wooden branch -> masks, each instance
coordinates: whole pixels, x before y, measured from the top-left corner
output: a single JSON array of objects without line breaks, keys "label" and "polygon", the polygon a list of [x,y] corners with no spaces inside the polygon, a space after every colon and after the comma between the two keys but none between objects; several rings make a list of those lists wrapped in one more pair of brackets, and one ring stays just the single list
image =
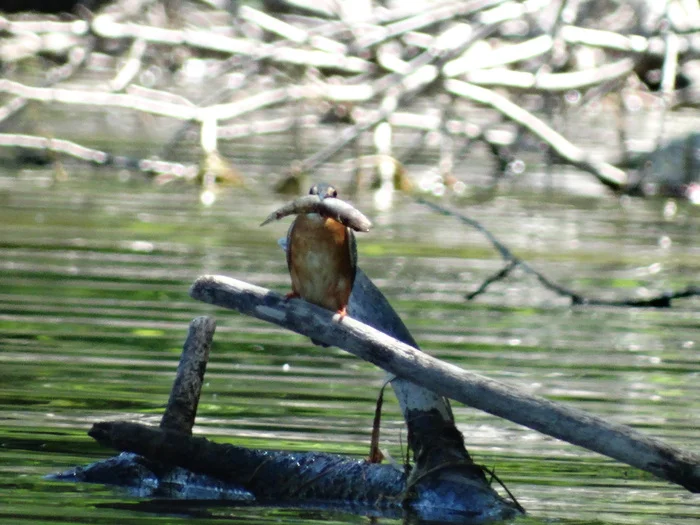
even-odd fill
[{"label": "wooden branch", "polygon": [[114,78],[109,81],[108,85],[110,90],[116,92],[124,90],[134,79],[138,74],[142,68],[142,60],[147,48],[147,44],[143,40],[137,39],[133,43],[129,52],[127,59]]},{"label": "wooden branch", "polygon": [[0,133],[0,147],[13,147],[31,149],[53,153],[61,153],[97,165],[107,165],[159,175],[167,175],[173,178],[182,178],[190,181],[196,177],[198,169],[196,165],[186,164],[149,159],[138,159],[119,155],[115,155],[99,150],[86,147],[71,141],[37,136],[20,134]]},{"label": "wooden branch", "polygon": [[65,22],[56,20],[12,20],[0,15],[0,30],[13,34],[38,33],[36,34],[50,33],[69,34],[77,36],[83,36],[87,34],[89,30],[89,26],[87,22],[82,20],[74,20]]},{"label": "wooden branch", "polygon": [[129,109],[182,120],[195,120],[201,122],[214,118],[221,120],[232,119],[263,108],[296,100],[311,95],[310,91],[303,88],[279,88],[260,92],[243,99],[228,103],[201,107],[158,100],[147,97],[102,91],[33,87],[5,79],[0,79],[0,92],[16,95],[27,99],[45,102],[58,102],[66,104],[86,105]]},{"label": "wooden branch", "polygon": [[359,39],[356,43],[358,50],[374,46],[408,32],[412,31],[460,17],[464,17],[496,6],[505,3],[505,0],[473,0],[466,2],[452,2],[418,14],[410,18],[398,21],[381,28]]},{"label": "wooden branch", "polygon": [[[74,75],[83,66],[90,56],[89,46],[76,46],[71,52],[66,63],[49,70],[45,76],[43,85],[47,87],[68,79]],[[0,107],[0,124],[4,122],[14,115],[18,113],[27,106],[29,100],[21,97],[16,97]],[[0,29],[2,26],[2,19],[0,16]]]},{"label": "wooden branch", "polygon": [[194,106],[189,106],[157,101],[150,99],[131,95],[114,93],[102,91],[35,87],[6,79],[0,79],[0,92],[15,95],[31,100],[46,102],[58,102],[67,104],[90,105],[104,107],[126,108],[162,116],[185,120],[196,120],[201,110]]},{"label": "wooden branch", "polygon": [[[514,518],[521,507],[500,497],[484,477],[482,468],[471,464],[452,464],[445,478],[440,478],[440,470],[431,472],[411,485],[404,472],[388,464],[373,464],[361,459],[316,452],[289,452],[249,449],[232,445],[214,443],[203,438],[129,422],[101,422],[93,425],[88,434],[103,445],[122,451],[132,452],[153,462],[171,469],[175,466],[186,469],[186,473],[151,473],[150,481],[155,477],[166,487],[170,484],[191,486],[196,495],[205,494],[233,505],[237,501],[254,501],[277,505],[283,502],[307,506],[319,505],[326,509],[351,505],[358,512],[370,512],[374,515],[397,518],[396,509],[409,510],[428,521],[445,523],[450,513],[474,518],[470,523],[481,523]],[[57,475],[59,480],[71,475],[71,471]],[[131,473],[125,468],[121,468],[127,478]],[[138,464],[130,471],[140,470]],[[110,469],[111,465],[104,465],[104,470]],[[81,477],[83,470],[73,476]],[[196,485],[203,484],[203,490]]]},{"label": "wooden branch", "polygon": [[464,78],[470,83],[483,86],[504,87],[516,89],[537,91],[553,93],[577,89],[584,89],[626,77],[634,71],[634,61],[630,58],[627,58],[595,68],[579,71],[563,73],[534,73],[504,69],[481,69],[468,72]]},{"label": "wooden branch", "polygon": [[[330,499],[331,494],[339,500],[343,493],[358,500],[374,502],[384,497],[399,501],[406,481],[403,473],[387,465],[371,465],[362,460],[327,454],[311,453],[290,453],[251,449],[225,444],[218,444],[201,437],[146,426],[130,422],[101,422],[93,425],[89,432],[90,436],[101,444],[117,450],[136,453],[150,460],[172,466],[178,466],[193,472],[202,473],[230,483],[235,483],[252,492],[258,500],[281,500]],[[348,468],[341,468],[344,463],[355,470],[362,469],[370,474],[365,476],[366,483],[360,483],[357,476],[342,478]],[[344,491],[338,490],[338,484],[342,481]]]},{"label": "wooden branch", "polygon": [[160,428],[186,434],[191,434],[194,423],[211,346],[216,326],[215,321],[209,317],[203,316],[194,319],[190,324],[188,336],[184,344],[175,379],[170,395],[167,406],[160,423]]},{"label": "wooden branch", "polygon": [[371,63],[358,57],[326,52],[315,49],[311,50],[288,47],[273,46],[264,42],[256,42],[252,40],[227,36],[210,31],[168,29],[130,22],[120,23],[108,15],[102,15],[95,18],[92,28],[95,33],[104,38],[126,38],[139,39],[149,43],[174,46],[187,45],[201,49],[229,54],[239,54],[255,58],[262,57],[270,61],[289,64],[305,65],[314,67],[339,69],[351,73],[371,72],[375,68]]},{"label": "wooden branch", "polygon": [[616,190],[623,190],[628,183],[628,177],[625,172],[606,162],[591,159],[585,151],[573,144],[554,130],[544,122],[498,93],[494,91],[453,79],[449,79],[444,82],[446,90],[454,94],[492,107],[500,112],[505,116],[523,126],[548,144],[559,155],[569,163],[593,174],[604,184]]},{"label": "wooden branch", "polygon": [[[618,51],[633,53],[637,55],[646,55],[661,58],[667,53],[666,47],[668,42],[662,37],[657,36],[649,38],[639,35],[626,35],[610,31],[565,25],[560,29],[560,35],[569,45],[583,45]],[[700,51],[697,41],[697,35],[681,35],[676,33],[678,51],[696,57]]]},{"label": "wooden branch", "polygon": [[575,408],[564,406],[443,362],[421,352],[349,317],[343,318],[341,323],[331,312],[298,299],[285,300],[278,294],[269,290],[227,277],[203,276],[196,280],[189,293],[193,298],[235,310],[278,325],[327,344],[336,345],[400,377],[416,383],[437,393],[552,436],[603,454],[652,473],[662,478],[680,485],[692,492],[700,492],[700,456],[677,448],[643,434],[629,427],[602,419]]},{"label": "wooden branch", "polygon": [[448,77],[455,77],[471,71],[488,69],[506,65],[521,61],[533,59],[551,51],[553,44],[553,39],[548,35],[541,35],[532,39],[515,44],[506,45],[475,57],[473,53],[467,52],[462,56],[446,63],[443,69],[443,74]]},{"label": "wooden branch", "polygon": [[265,30],[276,34],[280,37],[296,44],[303,44],[309,40],[309,32],[247,5],[241,5],[238,10],[238,15],[241,19],[256,25]]}]

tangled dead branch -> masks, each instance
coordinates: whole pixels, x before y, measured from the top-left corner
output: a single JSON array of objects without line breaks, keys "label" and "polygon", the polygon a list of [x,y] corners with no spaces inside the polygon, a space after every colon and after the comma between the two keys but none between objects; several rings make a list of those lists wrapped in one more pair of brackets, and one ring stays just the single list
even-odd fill
[{"label": "tangled dead branch", "polygon": [[466,300],[472,300],[485,292],[490,285],[506,278],[518,267],[526,273],[534,276],[543,286],[559,295],[570,299],[572,305],[580,305],[649,308],[671,308],[672,300],[700,296],[700,285],[689,285],[680,290],[664,292],[658,295],[642,299],[638,298],[627,298],[611,300],[587,297],[555,282],[522,259],[517,256],[478,221],[457,212],[448,209],[438,204],[420,198],[418,202],[441,214],[453,217],[475,229],[485,236],[500,255],[506,264],[503,268],[483,281],[477,290],[466,295]]},{"label": "tangled dead branch", "polygon": [[[265,2],[265,12],[233,1],[214,3],[113,0],[92,14],[82,2],[72,18],[23,14],[0,16],[0,56],[3,66],[0,146],[57,153],[100,165],[116,165],[172,178],[195,179],[201,169],[175,146],[190,127],[200,128],[200,160],[224,148],[235,149],[235,140],[261,134],[312,133],[322,126],[342,126],[328,118],[329,109],[345,124],[335,140],[308,155],[300,152],[289,174],[310,173],[383,124],[399,131],[415,129],[440,135],[441,141],[420,141],[419,148],[437,148],[441,175],[449,176],[467,156],[454,154],[459,141],[486,141],[495,153],[502,147],[489,140],[490,128],[507,126],[512,132],[508,145],[510,158],[527,145],[520,140],[524,131],[553,153],[556,159],[593,175],[604,185],[618,192],[643,192],[649,185],[651,158],[654,188],[689,197],[696,194],[698,162],[685,165],[685,172],[671,174],[662,157],[639,157],[637,172],[600,159],[556,129],[546,107],[566,114],[592,98],[621,90],[646,96],[658,89],[663,121],[668,111],[679,104],[698,105],[697,62],[700,52],[700,9],[679,0],[668,0],[665,11],[654,10],[655,2],[640,0],[633,2],[474,0],[463,2],[443,1],[389,8],[370,2],[346,2],[327,9],[302,0]],[[22,110],[32,101],[48,109],[66,107],[79,112],[125,112],[150,118],[166,158],[145,161],[129,157],[116,146],[108,153],[101,142],[66,126],[48,131],[52,116],[22,123]],[[391,140],[374,153],[385,154],[401,148],[401,141]],[[658,150],[665,146],[665,128],[660,124],[656,144]],[[133,131],[126,125],[116,143],[129,139]],[[698,141],[684,141],[692,160]],[[631,159],[623,143],[618,158]],[[36,74],[49,66],[49,72],[36,83]],[[624,96],[613,99],[624,108]]]}]

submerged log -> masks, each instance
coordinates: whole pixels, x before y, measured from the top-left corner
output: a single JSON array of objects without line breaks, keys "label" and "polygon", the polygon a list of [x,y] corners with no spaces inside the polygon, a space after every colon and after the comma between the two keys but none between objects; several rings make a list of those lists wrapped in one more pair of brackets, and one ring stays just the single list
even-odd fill
[{"label": "submerged log", "polygon": [[256,502],[291,502],[298,504],[311,501],[359,506],[376,509],[398,510],[406,506],[422,517],[433,519],[450,515],[479,522],[512,517],[517,513],[515,506],[504,501],[486,484],[482,483],[483,472],[475,465],[454,465],[448,469],[452,473],[451,481],[447,481],[440,475],[426,476],[410,488],[410,494],[407,498],[407,480],[404,473],[392,466],[373,464],[366,461],[325,453],[293,453],[253,450],[231,445],[213,443],[203,438],[126,422],[96,423],[89,434],[105,446],[136,453],[154,462],[182,467],[192,472],[206,474],[255,495]]}]

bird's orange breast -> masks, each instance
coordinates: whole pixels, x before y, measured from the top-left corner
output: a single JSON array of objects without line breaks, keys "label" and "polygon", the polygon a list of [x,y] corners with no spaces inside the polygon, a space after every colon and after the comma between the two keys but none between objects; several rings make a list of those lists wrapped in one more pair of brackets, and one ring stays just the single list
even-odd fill
[{"label": "bird's orange breast", "polygon": [[347,305],[351,291],[354,272],[350,253],[349,236],[346,227],[335,220],[315,214],[304,214],[297,217],[290,232],[288,249],[290,250],[289,264],[293,292],[310,302],[331,310],[338,311]]}]

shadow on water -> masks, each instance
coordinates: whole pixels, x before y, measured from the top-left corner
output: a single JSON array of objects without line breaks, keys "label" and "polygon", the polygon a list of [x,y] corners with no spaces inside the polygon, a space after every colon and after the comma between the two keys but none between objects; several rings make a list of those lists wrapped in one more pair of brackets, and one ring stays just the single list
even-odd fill
[{"label": "shadow on water", "polygon": [[[56,483],[42,480],[42,475],[112,455],[91,441],[85,432],[94,421],[124,419],[156,423],[165,404],[189,320],[201,314],[215,315],[218,325],[195,430],[218,441],[259,448],[324,451],[366,456],[375,399],[384,374],[336,348],[321,349],[264,323],[191,301],[186,290],[200,273],[223,273],[283,292],[290,287],[284,258],[275,241],[284,234],[287,223],[260,229],[257,224],[281,202],[255,183],[244,193],[223,193],[212,206],[203,208],[190,188],[156,188],[136,182],[116,184],[106,178],[81,179],[78,171],[68,182],[47,187],[48,173],[0,174],[0,433],[3,504],[0,517],[15,522],[58,522],[127,523],[187,517],[203,522],[225,519],[252,522],[366,522],[365,517],[301,509],[237,508],[209,503],[141,502],[110,488]],[[503,264],[481,235],[402,197],[390,211],[374,212],[370,195],[360,195],[354,202],[373,219],[377,227],[359,239],[360,265],[383,291],[426,352],[464,368],[633,426],[689,450],[697,449],[697,422],[700,416],[698,299],[676,302],[671,310],[568,307],[567,301],[543,289],[534,278],[517,273],[468,304],[463,298]],[[489,202],[460,209],[478,219],[521,257],[556,281],[596,296],[625,297],[683,287],[700,277],[698,211],[681,205],[669,216],[663,202],[628,201],[552,194],[547,198],[514,188]],[[519,523],[691,524],[698,519],[698,497],[620,464],[463,406],[456,406],[455,416],[476,461],[493,467],[530,514]],[[398,459],[406,439],[397,406],[387,395],[381,446]]]}]

